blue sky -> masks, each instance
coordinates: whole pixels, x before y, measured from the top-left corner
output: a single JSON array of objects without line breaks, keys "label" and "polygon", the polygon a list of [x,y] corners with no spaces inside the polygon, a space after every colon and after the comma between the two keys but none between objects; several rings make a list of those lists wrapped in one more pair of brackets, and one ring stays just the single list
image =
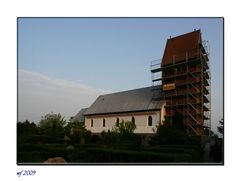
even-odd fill
[{"label": "blue sky", "polygon": [[[19,81],[19,120],[29,119],[31,121],[36,121],[46,110],[60,112],[67,117],[74,114],[83,107],[88,107],[99,94],[134,89],[151,85],[150,62],[162,57],[166,41],[169,36],[177,36],[200,28],[202,32],[202,39],[210,41],[210,61],[212,80],[212,115],[213,129],[216,130],[217,122],[223,115],[223,20],[220,18],[18,18],[18,59]],[[45,96],[43,90],[46,84],[41,84],[44,76],[52,84],[45,90]],[[63,87],[74,86],[76,92],[71,94],[75,97],[69,97],[71,93]],[[58,90],[59,95],[54,95],[46,98],[46,94],[54,90]],[[57,88],[53,86],[61,82],[61,89],[66,90],[61,92]],[[77,93],[83,87],[86,92]],[[86,93],[93,92],[87,98]],[[65,102],[57,102],[62,98]],[[33,89],[31,82],[36,84]],[[56,100],[51,98],[56,96]],[[72,99],[72,103],[67,101]],[[85,102],[80,100],[86,99]],[[84,103],[76,103],[80,101]]]}]

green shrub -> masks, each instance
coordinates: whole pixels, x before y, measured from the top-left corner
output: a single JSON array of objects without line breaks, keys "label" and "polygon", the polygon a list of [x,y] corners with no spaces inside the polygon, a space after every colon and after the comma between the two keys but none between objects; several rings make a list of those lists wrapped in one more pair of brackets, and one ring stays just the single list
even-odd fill
[{"label": "green shrub", "polygon": [[192,161],[195,162],[199,162],[203,161],[203,151],[199,146],[193,145],[158,145],[160,146],[150,147],[142,147],[141,149],[145,151],[153,152],[164,153],[182,154],[188,154],[192,156]]},{"label": "green shrub", "polygon": [[151,152],[143,151],[139,151],[119,150],[110,149],[96,148],[91,148],[87,149],[87,151],[90,155],[92,163],[93,162],[156,162],[162,163],[169,162],[173,163],[176,162],[192,162],[192,156],[189,154],[181,154],[163,153]]},{"label": "green shrub", "polygon": [[68,156],[68,152],[64,145],[58,144],[47,144],[43,145],[33,144],[25,144],[21,145],[18,145],[18,150],[17,158],[18,162],[40,162],[45,160],[49,158],[56,157],[62,157],[66,159]]},{"label": "green shrub", "polygon": [[137,135],[132,135],[131,137],[127,138],[120,138],[119,145],[118,143],[117,148],[124,149],[134,150],[138,150],[140,148],[141,144],[141,137],[140,137]]},{"label": "green shrub", "polygon": [[17,162],[20,163],[41,163],[48,159],[52,155],[48,152],[38,151],[29,152],[23,151],[25,152],[18,152],[17,155]]},{"label": "green shrub", "polygon": [[66,145],[60,144],[26,144],[18,145],[18,152],[17,156],[18,162],[43,162],[49,158],[56,157],[62,157],[68,162],[82,163],[93,162],[124,162],[128,163],[133,162],[144,162],[163,163],[170,162],[168,163],[182,162],[186,163],[191,162],[202,162],[202,157],[203,153],[200,147],[196,145],[169,145],[147,146],[136,146],[136,144],[130,140],[123,139],[115,149],[111,147],[103,145],[92,144],[88,144],[82,145],[78,144],[74,145],[74,149],[71,153],[66,149]]},{"label": "green shrub", "polygon": [[52,142],[52,138],[50,136],[44,135],[32,135],[30,136],[29,136],[26,142],[29,143],[35,144],[38,143],[47,143]]}]

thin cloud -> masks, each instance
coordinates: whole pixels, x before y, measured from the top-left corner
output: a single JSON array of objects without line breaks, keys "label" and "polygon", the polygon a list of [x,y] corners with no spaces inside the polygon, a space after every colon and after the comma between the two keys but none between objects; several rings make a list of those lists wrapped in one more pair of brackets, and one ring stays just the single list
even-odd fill
[{"label": "thin cloud", "polygon": [[112,91],[109,91],[98,89],[72,81],[51,78],[51,77],[35,72],[22,69],[18,71],[18,121],[23,121],[27,119],[30,121],[38,121],[47,113],[53,112],[56,113],[60,113],[68,119],[71,116],[75,115],[80,109],[85,107],[89,107],[97,97],[102,94],[110,93]]}]

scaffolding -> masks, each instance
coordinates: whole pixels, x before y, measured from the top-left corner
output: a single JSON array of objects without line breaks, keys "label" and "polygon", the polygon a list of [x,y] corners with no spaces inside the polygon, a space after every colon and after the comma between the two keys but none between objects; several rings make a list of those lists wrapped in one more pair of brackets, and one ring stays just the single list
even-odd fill
[{"label": "scaffolding", "polygon": [[209,43],[203,40],[198,48],[189,50],[180,54],[172,56],[172,63],[167,65],[161,65],[161,60],[155,60],[151,62],[151,69],[152,85],[161,85],[163,93],[163,98],[166,102],[165,109],[166,112],[165,119],[172,119],[175,113],[181,113],[183,116],[183,121],[186,128],[188,134],[200,136],[209,134],[211,129],[211,79],[209,61]]},{"label": "scaffolding", "polygon": [[161,64],[160,66],[161,59],[159,59],[151,61],[150,70],[151,68],[151,74],[152,86],[153,86],[161,85],[162,81],[161,83],[162,79],[162,74],[160,73],[163,73],[159,70],[161,70]]}]

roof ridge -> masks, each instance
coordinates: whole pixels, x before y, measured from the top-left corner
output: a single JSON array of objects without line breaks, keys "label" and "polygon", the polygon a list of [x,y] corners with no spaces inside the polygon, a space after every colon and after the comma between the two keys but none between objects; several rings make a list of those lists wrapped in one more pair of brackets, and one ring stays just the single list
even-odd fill
[{"label": "roof ridge", "polygon": [[168,40],[170,40],[184,36],[185,36],[192,33],[199,32],[200,32],[200,29],[196,30],[186,33],[178,35],[174,37],[169,38]]},{"label": "roof ridge", "polygon": [[151,88],[152,87],[152,88],[156,87],[160,87],[160,85],[155,86],[151,86],[139,88],[132,89],[123,91],[116,92],[105,94],[100,95],[99,97],[102,96],[110,95],[114,94],[118,94],[119,93],[120,94],[121,93],[133,91],[144,89]]}]

